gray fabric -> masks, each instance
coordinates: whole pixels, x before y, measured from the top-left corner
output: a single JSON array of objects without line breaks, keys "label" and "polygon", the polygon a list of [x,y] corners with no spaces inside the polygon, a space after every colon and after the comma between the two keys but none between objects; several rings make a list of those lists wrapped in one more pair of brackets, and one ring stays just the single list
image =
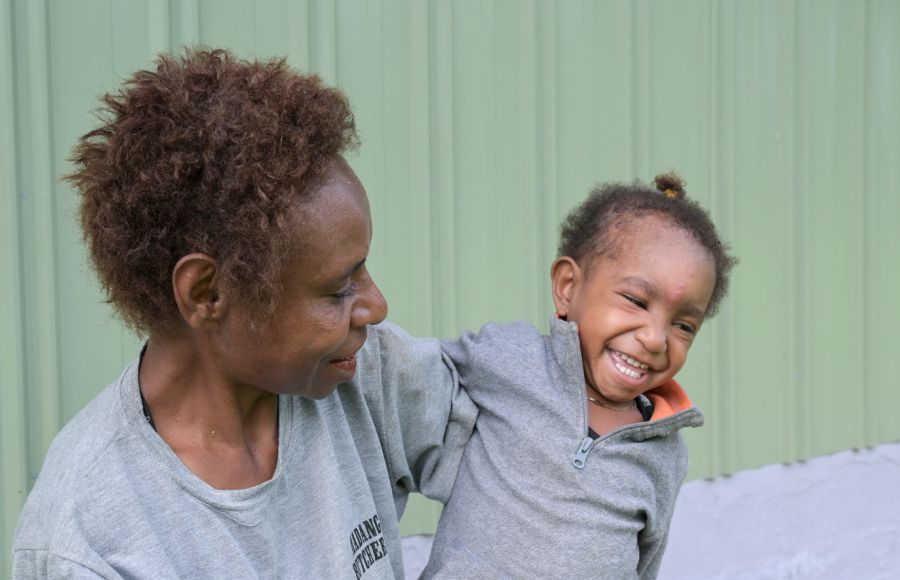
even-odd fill
[{"label": "gray fabric", "polygon": [[[589,440],[583,370],[576,324],[553,320],[549,338],[525,323],[486,325],[479,334],[465,334],[458,340],[441,343],[459,371],[460,380],[480,410],[477,425],[465,452],[452,495],[442,514],[424,578],[654,578],[658,572],[676,496],[687,469],[686,449],[678,429],[702,424],[702,413],[694,407],[663,419],[619,428],[595,441]],[[584,460],[581,468],[574,466],[577,459]]]},{"label": "gray fabric", "polygon": [[359,355],[357,377],[320,402],[296,396],[280,396],[279,458],[273,479],[250,489],[225,491],[213,489],[188,470],[143,418],[137,380],[137,361],[72,420],[55,439],[19,521],[14,542],[13,578],[359,578],[404,577],[398,523],[411,490],[445,502],[450,492],[464,446],[478,412],[456,382],[455,374],[433,339],[413,339],[393,325],[369,328],[369,338]]}]

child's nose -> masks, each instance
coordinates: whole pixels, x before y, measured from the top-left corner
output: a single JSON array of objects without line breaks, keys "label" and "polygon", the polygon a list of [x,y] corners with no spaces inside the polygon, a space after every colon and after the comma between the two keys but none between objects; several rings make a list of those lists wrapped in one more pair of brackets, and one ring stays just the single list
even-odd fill
[{"label": "child's nose", "polygon": [[667,349],[667,326],[659,321],[649,320],[637,330],[635,334],[636,338],[649,353],[665,353]]}]

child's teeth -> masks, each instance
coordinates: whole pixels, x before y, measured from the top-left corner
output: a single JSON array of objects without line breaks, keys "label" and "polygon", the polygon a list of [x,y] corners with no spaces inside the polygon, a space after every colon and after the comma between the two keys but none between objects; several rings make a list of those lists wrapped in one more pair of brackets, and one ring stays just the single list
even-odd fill
[{"label": "child's teeth", "polygon": [[649,365],[640,362],[623,353],[619,353],[622,359],[631,365],[641,369],[645,369],[649,368]]},{"label": "child's teeth", "polygon": [[641,374],[637,372],[627,368],[619,363],[615,363],[616,368],[622,373],[634,379],[637,379],[641,377]]}]

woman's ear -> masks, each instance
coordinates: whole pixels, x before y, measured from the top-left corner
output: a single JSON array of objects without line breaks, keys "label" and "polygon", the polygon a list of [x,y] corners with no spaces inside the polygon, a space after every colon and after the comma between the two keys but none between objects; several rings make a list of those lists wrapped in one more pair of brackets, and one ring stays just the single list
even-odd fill
[{"label": "woman's ear", "polygon": [[217,262],[208,255],[200,253],[192,253],[180,258],[173,269],[172,280],[174,296],[180,313],[184,321],[192,328],[197,328],[206,323],[221,318],[226,305],[224,294],[219,287],[220,281]]},{"label": "woman's ear", "polygon": [[551,266],[551,286],[557,317],[563,320],[567,320],[575,292],[583,274],[575,260],[567,256],[563,256],[556,259]]}]

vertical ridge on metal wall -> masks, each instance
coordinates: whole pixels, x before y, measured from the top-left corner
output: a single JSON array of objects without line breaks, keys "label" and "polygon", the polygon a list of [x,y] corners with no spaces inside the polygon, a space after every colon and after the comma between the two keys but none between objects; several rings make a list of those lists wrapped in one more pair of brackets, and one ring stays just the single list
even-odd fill
[{"label": "vertical ridge on metal wall", "polygon": [[[430,223],[432,230],[433,259],[436,263],[432,273],[433,327],[436,335],[446,337],[454,333],[458,325],[458,314],[455,269],[456,260],[455,251],[455,202],[452,193],[455,189],[454,122],[455,97],[454,92],[454,36],[453,15],[455,4],[433,0],[429,4],[429,61],[430,65],[429,88],[429,168],[432,214]],[[437,268],[437,262],[444,266]]]},{"label": "vertical ridge on metal wall", "polygon": [[[864,328],[875,329],[877,323],[873,317],[873,311],[878,299],[871,282],[876,275],[872,258],[877,252],[878,225],[873,214],[873,189],[872,184],[877,166],[873,159],[876,150],[873,146],[872,131],[872,91],[870,86],[873,70],[872,62],[874,58],[873,43],[873,2],[866,2],[863,11],[863,33],[864,43],[863,74],[862,155],[863,165],[861,191],[863,199],[862,229],[863,233],[862,250],[858,258],[862,266],[862,277],[863,283],[862,318]],[[861,349],[863,362],[862,389],[863,417],[873,419],[863,422],[862,444],[869,445],[874,441],[878,425],[876,403],[872,382],[877,374],[872,350],[871,332],[865,332],[862,337]]]},{"label": "vertical ridge on metal wall", "polygon": [[808,207],[809,177],[809,112],[805,105],[809,98],[806,79],[805,59],[809,35],[807,19],[799,16],[802,10],[798,7],[794,25],[793,61],[797,76],[792,104],[794,112],[792,130],[794,137],[794,146],[792,150],[792,209],[795,216],[792,235],[792,252],[796,266],[791,275],[793,291],[791,298],[793,314],[791,318],[791,358],[796,371],[793,376],[794,389],[793,400],[797,410],[795,417],[795,450],[801,458],[810,452],[810,437],[811,407],[808,403],[811,397],[809,344],[804,335],[808,316],[807,303],[807,282],[810,278],[806,256],[808,252],[808,213],[804,210]]},{"label": "vertical ridge on metal wall", "polygon": [[810,94],[805,106],[818,119],[808,127],[810,153],[820,162],[810,172],[806,212],[809,217],[807,235],[809,268],[806,329],[809,337],[829,337],[808,342],[816,347],[814,352],[809,351],[810,385],[817,392],[807,401],[811,408],[810,437],[812,454],[822,454],[846,444],[857,446],[862,443],[858,432],[861,428],[861,397],[845,398],[842,392],[848,384],[857,388],[862,374],[861,329],[857,310],[861,293],[857,243],[862,239],[859,207],[860,169],[857,108],[847,108],[838,99],[858,103],[859,63],[854,59],[859,48],[859,26],[855,5],[835,1],[827,5],[830,10],[810,10],[810,47],[817,52],[805,64]]},{"label": "vertical ridge on metal wall", "polygon": [[281,35],[272,35],[270,28],[261,40],[257,40],[257,48],[261,54],[272,56],[278,54],[278,46],[283,46],[282,50],[294,65],[305,71],[310,70],[310,32],[311,10],[309,4],[311,0],[287,0],[286,5],[286,15],[271,8],[273,15],[267,18],[261,17],[256,27],[262,28],[266,23],[271,27],[277,22]]},{"label": "vertical ridge on metal wall", "polygon": [[11,570],[11,534],[6,532],[13,529],[29,485],[28,462],[25,427],[25,396],[24,355],[21,337],[23,322],[21,314],[22,300],[22,281],[19,212],[20,191],[16,178],[17,153],[18,149],[16,141],[15,47],[14,6],[10,3],[3,3],[0,7],[0,218],[3,222],[0,226],[0,402],[0,463],[2,470],[0,477],[0,571]]},{"label": "vertical ridge on metal wall", "polygon": [[496,214],[492,211],[497,198],[488,194],[492,188],[497,158],[495,142],[497,88],[495,84],[496,58],[493,30],[495,22],[495,3],[489,1],[476,3],[453,3],[453,39],[451,44],[453,57],[453,109],[454,117],[452,139],[454,189],[444,193],[453,196],[453,222],[456,228],[456,248],[454,265],[454,289],[456,293],[457,324],[463,328],[477,329],[481,323],[498,316],[498,291],[483,292],[480,281],[491,278],[496,247],[492,242],[492,236],[498,228],[491,223]]},{"label": "vertical ridge on metal wall", "polygon": [[337,45],[338,38],[337,27],[336,3],[323,0],[311,0],[309,5],[310,11],[310,68],[315,71],[331,84],[339,84]]},{"label": "vertical ridge on metal wall", "polygon": [[155,54],[172,49],[172,14],[170,0],[163,1],[149,2],[147,5],[147,18],[148,40],[151,54]]},{"label": "vertical ridge on metal wall", "polygon": [[[433,193],[430,75],[429,5],[419,2],[406,7],[387,1],[383,6],[376,33],[382,48],[382,66],[372,65],[373,74],[380,78],[368,84],[379,89],[378,103],[370,107],[379,123],[380,134],[364,137],[367,142],[379,141],[384,146],[364,148],[365,153],[377,159],[384,179],[373,193],[379,199],[383,209],[377,226],[381,241],[373,251],[382,263],[380,280],[394,305],[394,315],[413,322],[410,331],[422,335],[433,335],[435,331],[434,317],[435,249],[432,225],[435,218],[435,197]],[[387,227],[392,220],[407,224],[407,228]],[[356,94],[367,92],[366,87],[359,86]]]},{"label": "vertical ridge on metal wall", "polygon": [[649,137],[651,100],[650,95],[653,85],[650,75],[650,53],[654,40],[649,32],[649,7],[648,0],[635,0],[631,5],[631,49],[630,54],[631,98],[633,104],[630,108],[631,116],[631,133],[632,149],[631,174],[637,176],[643,176],[646,181],[650,176],[649,160],[650,154],[649,150],[651,141]]},{"label": "vertical ridge on metal wall", "polygon": [[59,360],[58,292],[62,290],[57,279],[57,232],[60,225],[57,221],[56,186],[50,157],[52,150],[52,126],[50,102],[51,88],[47,7],[45,0],[24,3],[24,38],[16,36],[23,58],[17,70],[22,93],[18,103],[28,102],[28,114],[19,127],[19,137],[26,145],[28,165],[19,164],[22,169],[20,186],[24,194],[20,218],[23,226],[25,262],[24,275],[27,284],[32,290],[24,294],[23,311],[29,322],[26,328],[25,376],[28,387],[28,443],[31,461],[30,468],[33,477],[37,474],[43,455],[60,426],[61,415]]},{"label": "vertical ridge on metal wall", "polygon": [[[720,134],[719,128],[724,124],[719,121],[721,109],[719,94],[720,79],[719,70],[722,65],[719,31],[721,30],[719,4],[718,0],[708,0],[706,8],[706,26],[710,32],[706,48],[711,57],[708,62],[708,98],[711,105],[709,114],[710,120],[707,135],[710,145],[710,154],[706,179],[711,193],[724,190],[720,182],[722,161],[719,145],[725,141]],[[701,472],[718,472],[725,469],[724,462],[733,455],[722,443],[733,440],[727,435],[734,423],[725,419],[709,425],[715,432],[715,436],[711,437],[707,452],[693,460],[692,464]],[[726,411],[723,401],[728,399],[723,392],[733,385],[733,377],[725,370],[731,368],[727,356],[731,352],[726,348],[719,348],[717,357],[710,357],[709,367],[709,381],[710,387],[709,398],[711,410],[723,418]],[[708,350],[712,344],[720,344],[718,337],[725,336],[729,326],[724,325],[722,321],[730,316],[729,304],[725,304],[718,316],[718,325],[711,325],[707,330]],[[712,215],[720,217],[725,213],[720,202],[721,196],[711,195],[709,206]],[[720,220],[718,226],[721,230],[734,231],[731,222],[726,229]]]},{"label": "vertical ridge on metal wall", "polygon": [[536,254],[545,268],[541,287],[535,312],[547,311],[546,319],[551,315],[553,306],[547,273],[555,254],[556,239],[554,235],[557,219],[559,177],[558,168],[559,135],[556,130],[559,86],[558,69],[556,65],[557,49],[557,15],[552,4],[535,0],[535,51],[534,64],[535,68],[536,130],[536,143],[534,159],[537,200],[539,216],[536,226],[539,248]]},{"label": "vertical ridge on metal wall", "polygon": [[884,353],[900,344],[900,314],[896,305],[900,290],[900,165],[900,112],[897,107],[900,83],[900,11],[892,0],[875,0],[866,3],[867,26],[865,33],[866,42],[865,157],[865,173],[864,196],[866,200],[864,262],[866,289],[863,299],[865,305],[864,380],[866,403],[866,444],[871,445],[900,438],[900,423],[897,419],[896,409],[900,408],[900,382],[892,364],[886,364]]},{"label": "vertical ridge on metal wall", "polygon": [[[199,0],[168,0],[171,20],[170,37],[171,49],[180,50],[184,47],[195,45],[201,41],[201,20]],[[175,9],[171,10],[174,3]]]}]

